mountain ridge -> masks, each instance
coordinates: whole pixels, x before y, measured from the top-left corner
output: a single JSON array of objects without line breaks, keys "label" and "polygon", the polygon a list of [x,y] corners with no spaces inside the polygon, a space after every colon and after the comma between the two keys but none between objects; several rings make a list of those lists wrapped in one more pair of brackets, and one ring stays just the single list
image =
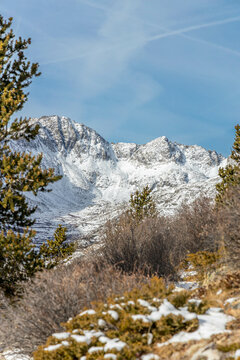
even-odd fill
[{"label": "mountain ridge", "polygon": [[52,186],[52,192],[40,194],[36,197],[28,195],[29,201],[38,205],[39,209],[36,215],[38,219],[36,225],[40,238],[44,238],[47,234],[47,229],[60,222],[68,225],[75,236],[91,237],[95,238],[99,226],[110,216],[114,216],[123,203],[128,201],[131,193],[147,185],[153,189],[153,195],[158,205],[158,210],[163,214],[174,213],[183,201],[192,202],[202,191],[206,196],[214,197],[216,181],[219,181],[218,174],[218,168],[226,163],[226,159],[215,151],[207,150],[197,145],[186,145],[174,143],[162,136],[142,145],[131,143],[110,143],[94,130],[87,126],[76,122],[66,117],[60,117],[56,115],[32,119],[32,123],[38,123],[40,127],[38,136],[32,142],[21,141],[13,146],[20,151],[31,151],[33,154],[43,152],[43,167],[54,167],[57,174],[61,174],[63,178]]}]

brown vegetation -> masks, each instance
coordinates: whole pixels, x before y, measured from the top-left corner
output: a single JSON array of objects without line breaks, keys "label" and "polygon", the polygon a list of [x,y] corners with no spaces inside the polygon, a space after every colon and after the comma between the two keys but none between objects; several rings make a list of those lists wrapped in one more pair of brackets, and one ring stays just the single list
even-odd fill
[{"label": "brown vegetation", "polygon": [[111,294],[122,294],[149,280],[139,273],[131,276],[125,275],[108,265],[104,264],[99,265],[91,261],[79,261],[79,260],[69,265],[60,266],[55,269],[46,271],[38,275],[34,281],[26,285],[23,297],[16,303],[12,305],[8,304],[2,298],[2,309],[0,309],[1,324],[0,333],[0,342],[1,348],[18,348],[24,353],[31,353],[36,347],[45,342],[48,336],[55,332],[62,330],[61,323],[68,321],[69,318],[75,316],[85,307],[89,307],[93,301],[100,300],[105,301]]},{"label": "brown vegetation", "polygon": [[176,268],[188,253],[194,253],[198,251],[213,250],[217,247],[217,242],[213,235],[213,228],[216,227],[217,217],[210,200],[206,198],[202,198],[189,205],[183,205],[176,216],[163,217],[157,216],[144,218],[140,223],[135,221],[128,212],[123,214],[119,218],[107,223],[103,234],[103,242],[102,257],[109,263],[116,266],[122,270],[131,273],[138,269],[147,269],[148,273],[163,276],[174,276]]},{"label": "brown vegetation", "polygon": [[[221,259],[221,263],[236,264],[239,259],[240,249],[238,225],[240,193],[239,188],[234,188],[234,193],[228,192],[228,202],[216,208],[208,199],[204,198],[197,200],[191,205],[184,205],[175,216],[164,217],[156,216],[144,218],[141,222],[137,221],[127,212],[118,218],[106,224],[103,233],[103,247],[101,252],[97,254],[92,254],[90,258],[79,259],[71,264],[59,266],[55,269],[43,272],[25,286],[25,291],[21,299],[11,305],[1,298],[0,314],[2,323],[0,331],[0,339],[1,347],[21,348],[26,353],[31,353],[36,347],[44,342],[50,334],[62,330],[61,324],[77,314],[85,307],[90,307],[92,301],[105,301],[111,294],[120,294],[139,286],[144,282],[148,282],[148,277],[144,276],[155,274],[169,278],[175,278],[178,265],[185,259],[192,264],[193,268],[203,267],[205,272],[212,269],[212,259],[219,262],[217,254],[212,252],[222,247],[226,250]],[[230,284],[231,289],[236,285],[239,289],[239,276],[232,272],[224,277],[223,273],[218,271],[223,286]]]},{"label": "brown vegetation", "polygon": [[166,276],[174,272],[168,256],[172,249],[173,243],[169,241],[167,224],[164,218],[151,218],[149,217],[140,222],[135,221],[128,213],[125,213],[116,220],[108,222],[105,227],[105,231],[103,237],[102,257],[109,263],[116,266],[125,272],[132,273],[138,269],[143,269],[150,273],[156,273],[162,276]]}]

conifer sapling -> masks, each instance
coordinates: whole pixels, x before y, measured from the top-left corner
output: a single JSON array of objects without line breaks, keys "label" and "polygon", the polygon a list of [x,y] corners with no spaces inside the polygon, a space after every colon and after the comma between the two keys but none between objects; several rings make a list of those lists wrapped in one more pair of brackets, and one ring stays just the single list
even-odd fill
[{"label": "conifer sapling", "polygon": [[156,206],[154,201],[151,195],[152,189],[150,189],[147,184],[147,186],[145,186],[141,192],[137,190],[135,193],[131,194],[129,204],[130,202],[130,211],[129,211],[131,215],[137,222],[141,222],[145,217],[152,217],[156,215]]}]

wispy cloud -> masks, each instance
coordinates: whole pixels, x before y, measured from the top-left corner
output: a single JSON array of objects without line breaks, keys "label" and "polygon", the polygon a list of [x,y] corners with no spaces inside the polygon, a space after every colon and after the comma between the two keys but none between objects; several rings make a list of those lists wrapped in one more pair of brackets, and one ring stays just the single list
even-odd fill
[{"label": "wispy cloud", "polygon": [[[231,54],[238,57],[240,56],[240,51],[238,51],[228,47],[220,45],[211,41],[208,41],[194,36],[188,35],[184,32],[180,32],[177,34],[174,35],[191,41],[192,41],[205,45],[209,46],[224,52],[227,53]],[[174,31],[173,30],[166,27],[164,27],[157,25],[153,23],[147,22],[146,24],[155,29],[155,30],[164,31],[165,34],[171,33]]]},{"label": "wispy cloud", "polygon": [[139,49],[143,49],[146,36],[144,27],[137,19],[132,20],[132,14],[134,14],[138,5],[137,1],[122,0],[121,3],[116,3],[111,13],[107,13],[104,20],[98,30],[95,40],[87,51],[74,57],[74,59],[81,58],[82,60],[79,74],[79,78],[85,90],[84,97],[95,96],[112,87],[121,77],[123,73],[128,67],[129,63],[136,55]]},{"label": "wispy cloud", "polygon": [[98,3],[93,3],[92,1],[84,0],[77,0],[81,3],[89,6],[93,8],[98,9],[105,11],[111,11],[111,9],[107,7],[103,6]]},{"label": "wispy cloud", "polygon": [[209,46],[217,49],[227,53],[231,54],[235,56],[240,57],[240,51],[235,50],[227,47],[226,46],[222,46],[218,44],[208,41],[194,37],[183,34],[181,34],[182,36],[183,37],[189,40],[193,41]]},{"label": "wispy cloud", "polygon": [[[72,72],[75,68],[75,81],[78,82],[79,94],[82,105],[86,99],[89,99],[102,95],[107,91],[116,85],[128,89],[129,101],[125,101],[126,111],[133,111],[135,106],[141,106],[155,98],[163,91],[163,87],[149,75],[140,76],[129,70],[133,61],[141,52],[148,43],[170,37],[179,36],[217,49],[233,55],[240,56],[239,52],[211,42],[196,38],[187,34],[197,30],[219,26],[240,21],[240,16],[230,17],[216,21],[203,22],[199,24],[172,30],[166,27],[158,26],[148,21],[137,16],[138,7],[141,1],[132,1],[124,0],[120,3],[116,1],[114,6],[109,7],[87,0],[77,0],[81,3],[104,12],[104,16],[96,34],[96,38],[83,46],[79,43],[73,44],[74,54],[73,56],[69,50],[69,55],[54,58],[45,62],[41,62],[41,65],[47,65],[60,63],[77,60],[81,60],[80,64],[76,61],[75,65],[71,64]],[[153,28],[162,32],[155,35],[151,35]]]},{"label": "wispy cloud", "polygon": [[236,16],[238,17],[232,17],[225,19],[217,21],[209,22],[197,25],[191,26],[184,28],[179,29],[170,31],[165,33],[158,34],[150,37],[147,40],[148,42],[158,40],[164,38],[186,33],[205,28],[213,27],[240,21],[240,16]]},{"label": "wispy cloud", "polygon": [[[180,36],[189,40],[198,42],[215,48],[231,54],[233,55],[240,56],[240,52],[230,48],[212,42],[197,38],[192,36],[186,35],[186,33],[196,30],[208,27],[217,26],[226,24],[239,21],[240,20],[240,16],[226,18],[222,20],[210,22],[206,22],[202,24],[185,28],[174,30],[154,24],[154,23],[136,17],[136,15],[133,15],[133,18],[138,20],[144,24],[151,27],[165,32],[157,35],[155,34],[156,38],[151,39],[151,41],[171,36]],[[88,0],[77,0],[82,3],[87,5],[93,8],[101,10],[105,12],[113,13],[114,11],[109,7],[104,6]],[[87,55],[82,55],[85,56]]]},{"label": "wispy cloud", "polygon": [[[119,39],[115,43],[105,44],[105,46],[100,41],[100,46],[95,46],[89,50],[82,53],[70,56],[63,57],[43,62],[42,61],[42,65],[56,64],[62,62],[66,62],[89,57],[104,54],[118,50],[125,51],[123,50],[130,51],[142,47],[149,42],[158,40],[174,36],[182,36],[190,40],[196,41],[203,44],[210,45],[221,50],[232,54],[233,55],[240,56],[240,52],[221,45],[194,37],[185,35],[187,33],[191,32],[205,28],[213,27],[236,22],[240,22],[240,16],[236,17],[232,17],[218,21],[208,22],[175,30],[166,31],[161,27],[164,31],[159,34],[147,37],[143,34],[130,34],[128,39]],[[79,0],[84,3],[90,6],[96,8],[106,11],[110,11],[110,14],[116,13],[102,6],[97,5],[90,2],[86,0]],[[140,24],[141,20],[134,17]],[[153,25],[150,23],[146,23],[144,24]]]}]

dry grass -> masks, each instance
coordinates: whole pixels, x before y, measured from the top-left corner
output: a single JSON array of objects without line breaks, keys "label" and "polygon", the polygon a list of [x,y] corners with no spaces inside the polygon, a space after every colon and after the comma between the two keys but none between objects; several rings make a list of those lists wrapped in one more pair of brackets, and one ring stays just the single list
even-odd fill
[{"label": "dry grass", "polygon": [[21,348],[23,353],[30,354],[38,346],[46,341],[47,337],[53,333],[62,330],[61,323],[68,321],[69,318],[75,316],[85,307],[89,307],[92,302],[98,300],[106,300],[111,294],[121,294],[132,289],[142,283],[149,280],[139,273],[131,276],[125,275],[108,265],[104,264],[100,265],[96,263],[88,261],[79,261],[67,266],[62,266],[52,270],[40,273],[33,282],[26,285],[24,294],[21,300],[13,305],[5,305],[1,312],[0,343],[2,348]]}]

